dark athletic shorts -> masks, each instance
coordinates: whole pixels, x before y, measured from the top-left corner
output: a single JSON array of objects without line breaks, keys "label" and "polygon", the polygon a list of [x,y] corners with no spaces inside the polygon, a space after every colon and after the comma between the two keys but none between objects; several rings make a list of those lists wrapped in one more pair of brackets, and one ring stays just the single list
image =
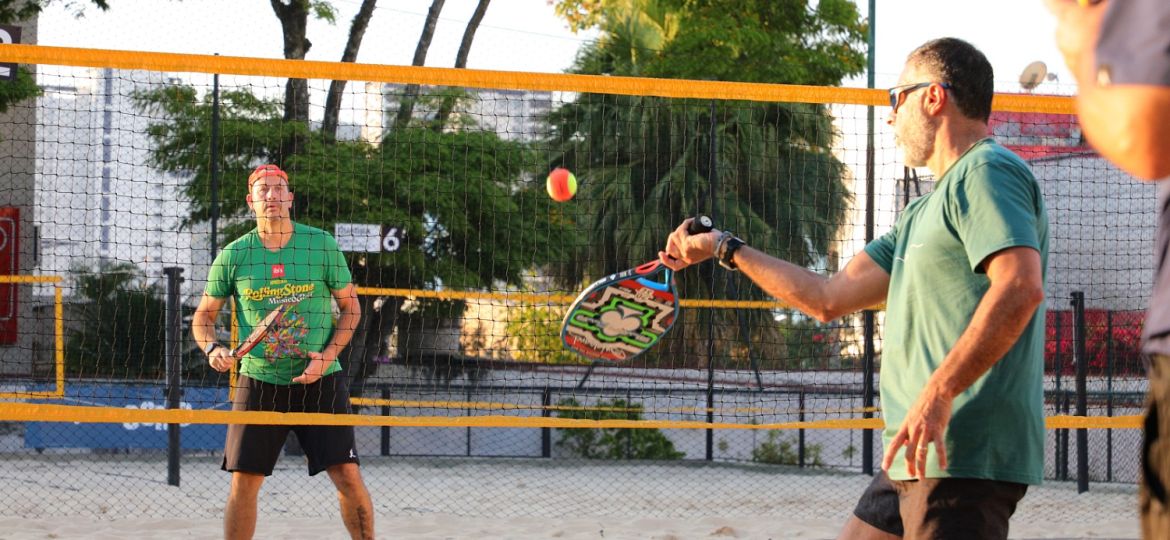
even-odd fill
[{"label": "dark athletic shorts", "polygon": [[[246,472],[270,476],[290,431],[294,432],[305,454],[309,475],[315,475],[331,466],[344,463],[360,463],[356,451],[353,426],[334,426],[304,425],[300,426],[276,425],[229,424],[227,431],[222,469],[231,472]],[[350,414],[348,386],[344,376],[341,372],[324,377],[310,385],[276,385],[260,381],[241,375],[237,381],[232,409],[248,411],[298,412]]]},{"label": "dark athletic shorts", "polygon": [[870,484],[860,498],[854,510],[854,515],[866,523],[885,532],[899,536],[904,536],[904,531],[899,509],[899,501],[897,493],[884,471],[879,471],[874,477]]},{"label": "dark athletic shorts", "polygon": [[1027,490],[1027,484],[968,478],[930,478],[919,481],[891,481],[883,471],[876,476],[859,501],[853,513],[860,519],[868,524],[891,534],[919,539],[979,539],[1007,539],[1009,520]]},{"label": "dark athletic shorts", "polygon": [[1139,505],[1143,538],[1170,538],[1170,441],[1170,356],[1152,355],[1149,367],[1149,389],[1146,400],[1146,415],[1144,421],[1143,441],[1141,461],[1143,467],[1139,485]]}]

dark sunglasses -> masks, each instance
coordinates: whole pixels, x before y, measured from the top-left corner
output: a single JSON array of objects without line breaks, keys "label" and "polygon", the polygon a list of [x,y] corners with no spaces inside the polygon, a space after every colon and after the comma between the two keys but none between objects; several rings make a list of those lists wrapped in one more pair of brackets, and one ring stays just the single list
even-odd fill
[{"label": "dark sunglasses", "polygon": [[933,84],[937,84],[947,91],[953,88],[951,84],[947,83],[924,82],[922,83],[915,83],[893,87],[888,90],[891,108],[896,112],[901,103],[903,96],[909,93],[929,86]]}]

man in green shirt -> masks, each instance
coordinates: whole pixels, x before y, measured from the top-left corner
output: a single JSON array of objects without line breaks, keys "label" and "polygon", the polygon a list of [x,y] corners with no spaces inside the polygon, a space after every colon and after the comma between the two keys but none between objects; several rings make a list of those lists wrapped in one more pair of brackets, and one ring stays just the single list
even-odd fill
[{"label": "man in green shirt", "polygon": [[[262,165],[249,175],[247,201],[257,218],[257,228],[226,246],[212,264],[205,292],[193,319],[193,336],[208,355],[210,367],[224,373],[240,362],[238,385],[234,390],[233,410],[350,414],[348,385],[336,358],[349,342],[360,319],[360,308],[347,264],[334,239],[324,231],[293,222],[289,216],[293,199],[286,173],[275,165]],[[299,426],[231,424],[228,429],[222,468],[233,476],[224,519],[225,539],[251,538],[255,532],[258,493],[266,476],[271,475],[289,431],[294,431],[306,455],[310,476],[325,470],[337,489],[343,521],[352,538],[374,539],[372,505],[361,475],[352,426],[303,425]],[[216,341],[215,322],[229,296],[234,299],[240,324],[240,335],[247,335],[266,315],[283,306],[285,310],[265,339],[241,358]],[[336,302],[340,315],[334,325],[332,303]]]},{"label": "man in green shirt", "polygon": [[993,70],[983,54],[966,42],[946,37],[926,43],[909,55],[897,86],[889,90],[892,110],[888,118],[908,166],[929,168],[938,180],[934,191],[909,205],[891,230],[858,253],[840,273],[827,277],[755,250],[733,235],[720,231],[688,236],[685,222],[669,238],[659,259],[676,270],[715,256],[723,266],[742,271],[768,293],[823,321],[886,303],[880,384],[885,446],[882,470],[863,496],[840,538],[1007,538],[1009,519],[1028,486],[1041,483],[1043,471],[1043,398],[1044,278],[1048,246],[1047,217],[1040,189],[1024,161],[990,139],[988,126],[993,90]]}]

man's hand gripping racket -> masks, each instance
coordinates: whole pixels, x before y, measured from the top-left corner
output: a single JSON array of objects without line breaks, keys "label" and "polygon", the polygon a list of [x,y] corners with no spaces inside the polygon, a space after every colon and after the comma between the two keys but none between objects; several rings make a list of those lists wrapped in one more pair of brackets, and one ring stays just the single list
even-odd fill
[{"label": "man's hand gripping racket", "polygon": [[[616,362],[628,360],[645,352],[671,329],[679,313],[678,293],[673,271],[658,259],[634,268],[606,276],[588,286],[571,304],[562,324],[561,339],[565,347],[588,359]],[[712,221],[706,215],[687,221],[687,233],[699,234],[713,230]]]},{"label": "man's hand gripping racket", "polygon": [[[270,312],[256,324],[251,333],[231,351],[231,355],[236,358],[241,358],[249,352],[266,338],[277,327],[292,304],[282,304]],[[267,358],[269,363],[273,362],[275,358]]]}]

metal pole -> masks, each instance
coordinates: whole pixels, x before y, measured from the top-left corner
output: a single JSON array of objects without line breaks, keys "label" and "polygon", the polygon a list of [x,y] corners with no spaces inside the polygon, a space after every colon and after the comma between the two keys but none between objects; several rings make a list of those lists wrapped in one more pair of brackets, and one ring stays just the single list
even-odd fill
[{"label": "metal pole", "polygon": [[[466,442],[466,456],[471,457],[472,455],[472,428],[469,424],[465,430]],[[472,390],[469,386],[466,391],[466,402],[469,404],[473,403],[473,397]],[[465,416],[471,417],[473,413],[469,405],[465,410]]]},{"label": "metal pole", "polygon": [[[167,267],[163,269],[167,281],[165,323],[165,365],[166,381],[165,396],[167,409],[179,409],[181,405],[181,368],[180,345],[182,338],[181,320],[180,285],[183,280],[181,276],[183,269],[178,267]],[[181,430],[181,424],[172,423],[167,425],[168,437],[168,485],[180,486]]]},{"label": "metal pole", "polygon": [[[380,452],[382,456],[389,456],[391,447],[390,442],[390,438],[391,434],[389,426],[382,426],[380,430]],[[383,386],[381,389],[381,397],[384,402],[388,402],[391,394],[388,387]],[[384,418],[390,416],[391,411],[388,405],[381,406],[381,412]]]},{"label": "metal pole", "polygon": [[[1069,477],[1069,456],[1070,452],[1069,445],[1069,436],[1070,430],[1066,428],[1058,430],[1060,443],[1059,479],[1063,481],[1067,481]],[[1062,413],[1067,414],[1069,410],[1071,398],[1071,392],[1066,390],[1061,392],[1059,400]]]},{"label": "metal pole", "polygon": [[[634,430],[630,429],[625,429],[618,432],[624,434],[625,438],[625,459],[633,459],[632,442],[634,434]],[[627,388],[625,405],[626,411],[626,420],[634,420],[632,400],[632,391]]]},{"label": "metal pole", "polygon": [[[543,458],[551,458],[551,428],[544,426],[541,430],[541,454]],[[547,418],[551,416],[551,389],[547,386],[543,389],[541,397],[542,409],[541,416]]]},{"label": "metal pole", "polygon": [[[1114,359],[1113,336],[1113,310],[1106,311],[1106,329],[1107,333],[1106,344],[1106,377],[1107,381],[1106,408],[1106,413],[1108,417],[1113,417],[1113,379]],[[1106,429],[1106,461],[1106,482],[1113,482],[1112,466],[1113,462],[1113,447],[1112,428]]]},{"label": "metal pole", "polygon": [[212,261],[218,253],[217,238],[217,226],[219,214],[219,199],[218,190],[219,178],[220,114],[219,91],[219,74],[213,74],[212,112],[210,134],[210,162],[209,166],[210,182],[210,247]]},{"label": "metal pole", "polygon": [[[714,397],[715,331],[714,326],[715,312],[707,309],[708,321],[707,375],[706,417],[708,424],[714,424]],[[717,135],[716,102],[712,100],[709,107],[710,120],[709,143],[709,193],[716,193],[714,184],[718,181],[717,172]],[[705,457],[707,461],[713,461],[714,455],[714,429],[708,428],[705,435]],[[709,282],[713,297],[715,282],[716,263],[708,262],[710,270]],[[716,204],[709,199],[711,210],[710,216],[713,220],[717,219]]]},{"label": "metal pole", "polygon": [[[805,431],[803,427],[798,430],[798,466],[803,468],[805,464]],[[799,411],[798,412],[798,421],[802,423],[806,420],[805,407],[805,391],[802,385],[799,393],[798,402]]]},{"label": "metal pole", "polygon": [[[875,109],[870,105],[867,109],[867,133],[866,152],[865,239],[867,243],[873,241],[875,225],[875,123]],[[871,310],[863,311],[864,337],[863,398],[864,418],[873,418],[875,353],[875,313]],[[875,88],[876,20],[876,0],[869,0],[868,8],[867,57],[867,88]],[[870,476],[874,475],[873,459],[874,460],[873,429],[864,429],[862,442],[863,446],[862,467],[863,473]]]},{"label": "metal pole", "polygon": [[[1076,416],[1086,417],[1087,413],[1087,368],[1088,360],[1086,352],[1086,329],[1084,293],[1080,291],[1072,292],[1072,304],[1074,312],[1074,359],[1076,367]],[[1086,428],[1079,428],[1076,433],[1077,461],[1077,484],[1078,494],[1089,490],[1088,466],[1088,433]]]}]

